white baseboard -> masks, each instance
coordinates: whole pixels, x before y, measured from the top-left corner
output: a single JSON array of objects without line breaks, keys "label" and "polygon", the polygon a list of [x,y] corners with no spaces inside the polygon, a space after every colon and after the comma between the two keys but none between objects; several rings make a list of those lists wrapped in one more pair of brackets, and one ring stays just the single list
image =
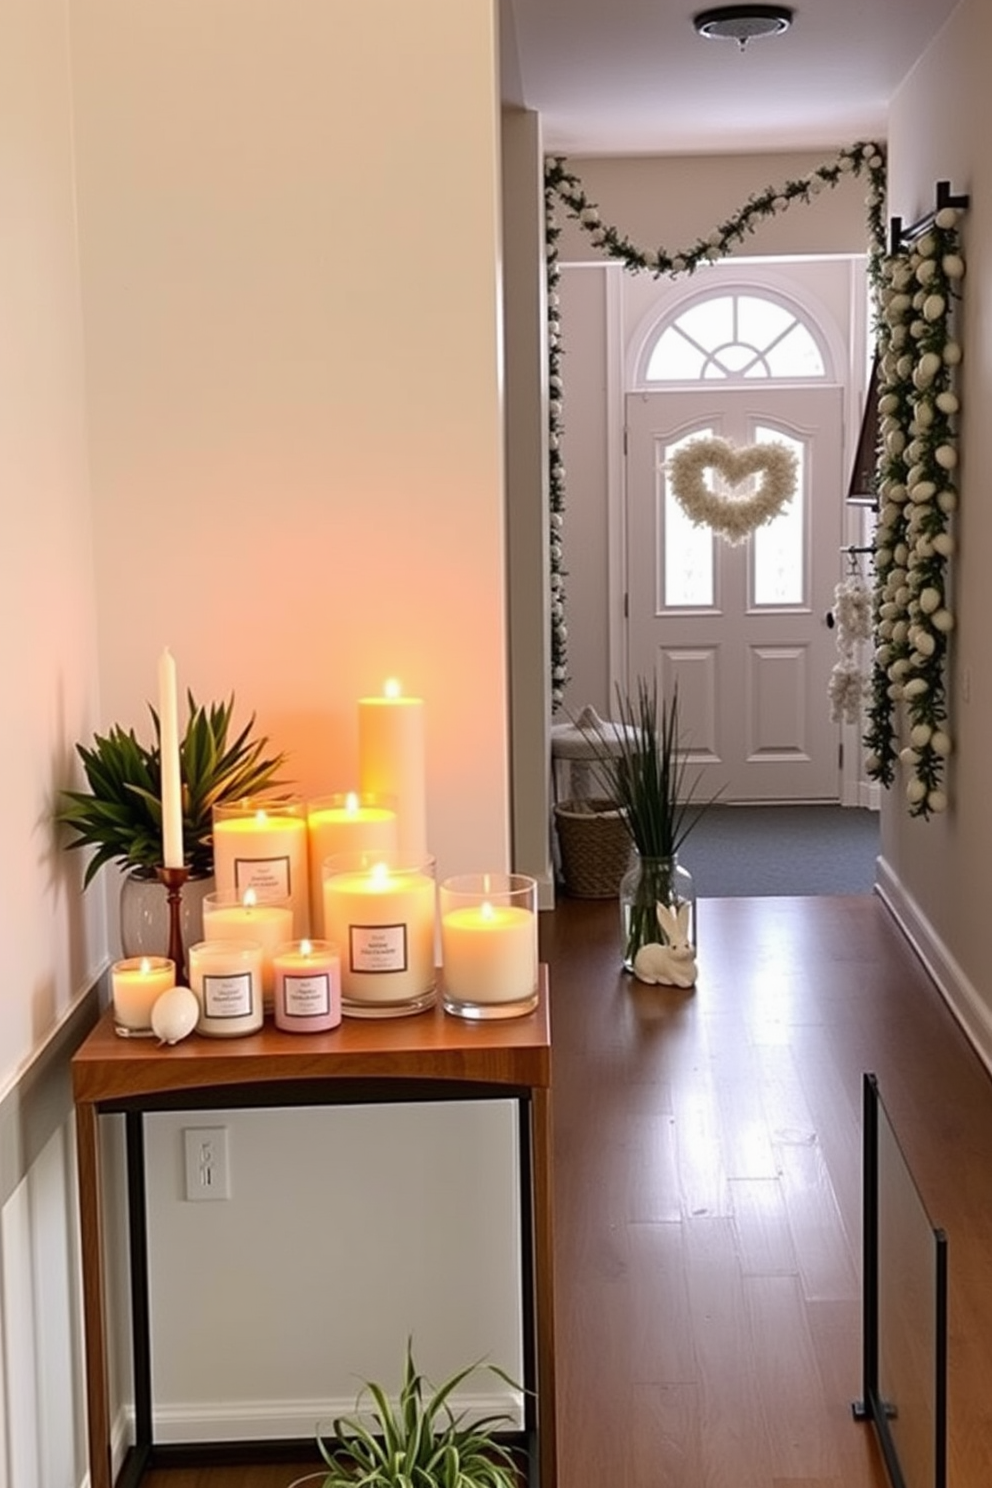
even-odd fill
[{"label": "white baseboard", "polygon": [[[156,1444],[211,1442],[235,1442],[272,1439],[314,1439],[318,1431],[330,1435],[335,1417],[356,1415],[355,1396],[340,1399],[183,1402],[154,1406],[153,1431]],[[509,1392],[485,1394],[460,1394],[452,1401],[456,1412],[465,1411],[466,1421],[492,1415],[507,1415],[507,1430],[521,1429],[523,1419],[518,1397]],[[133,1411],[115,1421],[113,1454],[116,1474],[128,1445],[134,1438]]]},{"label": "white baseboard", "polygon": [[988,1070],[992,1073],[992,1014],[913,898],[892,872],[884,857],[877,859],[877,890],[930,975],[972,1046]]}]

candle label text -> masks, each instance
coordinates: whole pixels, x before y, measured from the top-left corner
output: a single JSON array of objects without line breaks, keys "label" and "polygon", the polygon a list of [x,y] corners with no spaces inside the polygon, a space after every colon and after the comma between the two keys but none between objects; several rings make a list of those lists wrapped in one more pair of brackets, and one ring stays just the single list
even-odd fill
[{"label": "candle label text", "polygon": [[251,971],[226,975],[205,974],[202,979],[204,1015],[210,1018],[237,1018],[251,1015],[253,1008],[253,979]]},{"label": "candle label text", "polygon": [[349,926],[350,968],[353,973],[381,973],[404,972],[408,970],[407,925],[402,923],[397,925]]},{"label": "candle label text", "polygon": [[234,863],[235,892],[240,898],[249,889],[253,889],[260,903],[291,896],[291,873],[289,855],[265,858],[235,858]]},{"label": "candle label text", "polygon": [[329,1015],[331,1008],[331,991],[329,974],[298,975],[285,974],[283,978],[285,1012],[287,1016],[306,1018]]}]

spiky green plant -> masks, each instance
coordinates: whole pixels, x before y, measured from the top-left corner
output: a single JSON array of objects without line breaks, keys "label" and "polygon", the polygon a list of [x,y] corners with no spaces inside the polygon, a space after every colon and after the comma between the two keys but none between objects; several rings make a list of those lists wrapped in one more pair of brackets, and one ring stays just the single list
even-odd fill
[{"label": "spiky green plant", "polygon": [[626,926],[625,964],[631,965],[640,946],[664,938],[657,921],[657,902],[673,903],[671,868],[683,842],[714,798],[697,799],[698,777],[687,777],[687,751],[682,746],[677,685],[667,702],[659,702],[656,686],[639,677],[633,698],[617,689],[617,728],[602,723],[582,726],[594,754],[592,769],[602,792],[619,807],[641,862],[641,874]]},{"label": "spiky green plant", "polygon": [[[84,874],[84,888],[106,862],[116,862],[126,867],[157,868],[162,858],[160,729],[157,712],[150,707],[155,736],[153,746],[144,745],[132,731],[114,725],[106,735],[96,735],[91,746],[76,746],[90,790],[65,790],[56,819],[77,834],[67,845],[70,849],[95,848]],[[254,714],[233,740],[229,740],[235,698],[201,707],[189,692],[187,725],[180,746],[184,851],[186,864],[192,874],[209,876],[213,871],[212,814],[215,805],[270,790],[280,784],[276,777],[286,761],[283,752],[266,759],[267,738],[252,739]]]},{"label": "spiky green plant", "polygon": [[335,1418],[332,1442],[317,1435],[318,1448],[329,1469],[320,1488],[516,1488],[519,1479],[512,1451],[493,1435],[498,1426],[513,1424],[510,1416],[496,1413],[467,1423],[465,1412],[454,1412],[449,1399],[463,1382],[479,1371],[489,1371],[516,1390],[520,1387],[498,1366],[477,1361],[435,1386],[415,1368],[412,1340],[408,1340],[402,1388],[394,1406],[380,1384],[366,1380],[355,1404],[358,1415]]}]

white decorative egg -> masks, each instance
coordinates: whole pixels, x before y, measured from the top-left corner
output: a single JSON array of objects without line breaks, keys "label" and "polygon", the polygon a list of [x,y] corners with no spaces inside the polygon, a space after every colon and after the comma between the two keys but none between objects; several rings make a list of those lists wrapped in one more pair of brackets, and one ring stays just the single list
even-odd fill
[{"label": "white decorative egg", "polygon": [[174,1044],[186,1037],[195,1029],[199,1016],[199,1002],[195,995],[188,987],[174,986],[161,994],[153,1004],[151,1012],[151,1025],[153,1031],[162,1043]]}]

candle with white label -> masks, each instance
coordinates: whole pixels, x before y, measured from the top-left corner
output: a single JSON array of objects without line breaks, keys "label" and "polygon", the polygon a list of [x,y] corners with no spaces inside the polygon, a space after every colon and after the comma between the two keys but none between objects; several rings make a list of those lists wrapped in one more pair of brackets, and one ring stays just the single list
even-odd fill
[{"label": "candle with white label", "polygon": [[202,941],[190,947],[188,953],[190,986],[201,1006],[196,1030],[207,1035],[224,1037],[244,1035],[259,1031],[263,1027],[262,948],[257,942],[225,940]]},{"label": "candle with white label", "polygon": [[182,868],[184,864],[180,749],[178,721],[176,667],[170,652],[167,647],[160,657],[158,671],[161,816],[162,815],[163,866],[167,868]]},{"label": "candle with white label", "polygon": [[249,888],[254,890],[259,903],[288,900],[293,910],[293,935],[301,938],[309,932],[308,853],[306,812],[300,799],[274,800],[258,797],[216,806],[213,813],[213,839],[216,892],[240,900]]},{"label": "candle with white label", "polygon": [[241,898],[215,893],[205,896],[203,903],[203,938],[208,941],[223,939],[257,942],[261,947],[263,954],[262,971],[263,989],[267,1002],[271,1001],[274,988],[273,958],[276,948],[293,936],[293,910],[289,900],[259,902],[254,890],[249,888]]},{"label": "candle with white label", "polygon": [[341,1022],[340,960],[336,946],[322,939],[292,941],[276,949],[273,962],[275,978],[274,1005],[274,1019],[276,1026],[286,1031],[305,1033],[328,1031]]},{"label": "candle with white label", "polygon": [[115,962],[111,969],[111,981],[115,1028],[121,1037],[152,1036],[151,1009],[161,994],[175,985],[176,970],[173,960],[159,956],[125,958]]},{"label": "candle with white label", "polygon": [[324,917],[326,937],[338,945],[341,957],[342,1003],[345,1015],[360,1017],[389,1017],[416,1012],[434,1003],[436,975],[434,957],[436,898],[433,858],[410,864],[399,854],[361,854],[329,859],[324,868]]},{"label": "candle with white label", "polygon": [[538,1001],[538,933],[536,881],[523,875],[498,873],[465,875],[445,880],[439,892],[441,937],[442,999],[446,1011],[474,1020],[520,1016],[533,1010]]},{"label": "candle with white label", "polygon": [[330,857],[366,851],[393,851],[398,847],[397,818],[391,798],[354,792],[344,792],[316,798],[309,802],[307,813],[311,907],[310,929],[313,935],[320,937],[324,930],[323,889],[323,864]]},{"label": "candle with white label", "polygon": [[385,684],[382,696],[362,698],[358,703],[360,780],[362,792],[389,796],[395,799],[398,823],[398,849],[410,863],[427,856],[424,706],[421,698],[403,696],[398,682],[391,680]]}]

